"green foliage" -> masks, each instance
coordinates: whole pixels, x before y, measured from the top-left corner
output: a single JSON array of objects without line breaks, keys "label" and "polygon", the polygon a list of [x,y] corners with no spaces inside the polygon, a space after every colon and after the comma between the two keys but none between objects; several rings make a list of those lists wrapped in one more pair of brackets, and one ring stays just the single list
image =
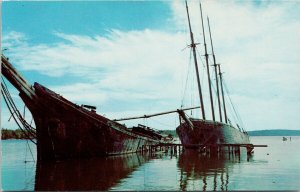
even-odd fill
[{"label": "green foliage", "polygon": [[27,139],[27,138],[24,132],[20,129],[13,130],[7,129],[2,129],[1,132],[1,139],[5,140],[6,139]]},{"label": "green foliage", "polygon": [[178,137],[176,131],[174,130],[161,130],[160,132],[162,133],[160,134],[169,135],[167,136],[171,135],[174,139],[174,137]]}]

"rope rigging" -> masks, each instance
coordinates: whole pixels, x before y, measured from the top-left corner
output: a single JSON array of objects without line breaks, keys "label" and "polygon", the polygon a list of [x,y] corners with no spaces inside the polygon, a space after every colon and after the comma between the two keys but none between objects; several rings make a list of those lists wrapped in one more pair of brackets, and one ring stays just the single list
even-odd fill
[{"label": "rope rigging", "polygon": [[228,96],[231,105],[233,109],[235,115],[237,119],[237,122],[241,124],[242,127],[237,127],[243,130],[245,133],[244,127],[243,129],[244,125],[240,116],[234,105],[230,96],[229,91],[224,79],[223,78],[223,83],[225,88],[226,94],[227,92],[227,98]]},{"label": "rope rigging", "polygon": [[36,137],[36,129],[29,124],[22,116],[20,112],[16,106],[13,100],[11,95],[8,90],[7,86],[3,78],[4,77],[0,77],[2,78],[1,87],[2,87],[1,92],[3,96],[5,102],[11,114],[11,117],[9,118],[13,118],[20,130],[23,132],[27,139],[28,139],[35,144],[36,144],[36,141],[34,140]]},{"label": "rope rigging", "polygon": [[27,156],[27,148],[29,149],[31,156],[31,157],[34,163],[35,161],[35,159],[33,153],[29,144],[28,140],[26,140],[26,142],[27,146],[25,148],[26,152],[25,153],[25,158],[24,162],[26,163],[31,161],[26,160]]},{"label": "rope rigging", "polygon": [[[222,81],[224,85],[225,91],[227,95],[229,102],[228,102],[230,105],[231,106],[230,111],[231,111],[233,115],[232,116],[238,127],[237,128],[245,132],[244,128],[244,125],[238,112],[232,101],[231,97],[230,97],[228,88],[224,80],[224,78]],[[191,53],[190,51],[189,60],[189,66],[185,83],[183,96],[181,104],[182,107],[183,105],[187,90],[188,85],[187,85],[189,80],[190,80],[189,76],[191,72],[190,70],[191,64]],[[203,79],[205,78],[205,74],[204,72],[206,67],[202,58],[197,48],[196,51],[196,52],[199,57],[200,61],[202,64],[202,76],[203,78],[201,80],[202,85],[206,85],[204,84],[203,83]],[[217,95],[217,91],[213,81],[210,81],[210,83],[212,87],[213,92],[215,96],[214,98],[216,104]],[[212,73],[210,74],[211,78],[211,79],[218,78]],[[214,110],[216,110],[216,107],[218,106],[214,106]],[[210,63],[212,63],[211,59],[209,58]],[[193,96],[192,95],[191,101],[193,100]],[[228,118],[227,119],[230,121]],[[241,126],[238,125],[240,124]]]},{"label": "rope rigging", "polygon": [[189,77],[191,67],[191,63],[192,51],[190,51],[189,60],[188,68],[186,77],[186,81],[185,82],[183,94],[181,102],[181,108],[184,106],[183,103],[185,99],[187,88]]},{"label": "rope rigging", "polygon": [[[222,77],[222,82],[224,86],[225,90],[227,94],[228,99],[229,97],[230,106],[232,107],[234,114],[233,119],[234,117],[234,120],[238,123],[237,126],[238,126],[237,128],[245,132],[246,132],[243,127],[244,127],[243,121],[242,120],[236,108],[233,103],[229,93],[229,90],[226,84],[224,79]],[[215,94],[217,97],[217,92],[216,88],[215,88],[213,83],[211,83]],[[213,74],[211,74],[211,78],[213,78],[214,77]],[[239,123],[241,126],[241,127],[238,125]],[[211,59],[210,62],[212,62]],[[217,77],[215,77],[215,78],[219,78]]]}]

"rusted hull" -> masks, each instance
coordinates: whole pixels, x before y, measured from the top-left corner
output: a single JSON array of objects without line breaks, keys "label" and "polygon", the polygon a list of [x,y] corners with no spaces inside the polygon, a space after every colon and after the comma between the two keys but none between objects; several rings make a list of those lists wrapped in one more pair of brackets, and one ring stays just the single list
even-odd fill
[{"label": "rusted hull", "polygon": [[152,145],[157,144],[161,141],[133,133],[124,126],[86,109],[74,104],[46,88],[35,82],[34,88],[37,99],[32,100],[25,96],[20,95],[23,100],[31,112],[35,121],[37,134],[37,153],[39,160],[52,160],[79,157],[84,157],[103,156],[137,152],[141,150],[143,145]]},{"label": "rusted hull", "polygon": [[195,148],[200,145],[226,144],[250,144],[250,142],[248,134],[241,131],[227,124],[216,122],[211,121],[195,120],[191,120],[194,127],[193,129],[185,123],[181,124],[176,130],[177,133],[184,147],[189,148]]}]

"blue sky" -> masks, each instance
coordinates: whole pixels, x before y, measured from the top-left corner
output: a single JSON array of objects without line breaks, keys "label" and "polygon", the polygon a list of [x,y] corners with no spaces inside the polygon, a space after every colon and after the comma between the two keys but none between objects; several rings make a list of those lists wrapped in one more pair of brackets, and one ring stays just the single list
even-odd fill
[{"label": "blue sky", "polygon": [[[198,104],[193,65],[189,61],[190,51],[187,47],[189,40],[184,1],[91,1],[87,2],[73,1],[32,2],[20,1],[3,1],[2,6],[2,48],[9,48],[4,53],[30,83],[39,82],[77,104],[90,104],[98,107],[97,112],[112,119],[178,109],[182,105],[188,107]],[[225,79],[230,91],[230,95],[242,118],[246,130],[271,129],[298,129],[300,106],[299,100],[300,92],[298,86],[293,86],[300,75],[299,61],[300,39],[299,35],[300,5],[299,1],[203,1],[204,16],[209,15],[210,19],[217,61],[222,64]],[[189,1],[193,29],[196,41],[200,43],[198,47],[201,80],[204,90],[205,104],[207,116],[211,119],[203,55],[202,37],[198,1]],[[128,126],[139,123],[162,129],[174,129],[178,124],[178,115],[173,115],[145,120],[126,122]],[[2,127],[15,128],[14,124],[7,121],[9,115],[3,101],[2,104]],[[24,107],[13,88],[11,89],[20,108]],[[199,117],[199,111],[194,111],[193,115]]]},{"label": "blue sky", "polygon": [[[54,34],[60,32],[68,34],[94,36],[98,34],[105,36],[109,34],[112,29],[116,29],[124,31],[150,29],[160,29],[166,27],[170,16],[170,8],[166,3],[157,1],[153,2],[132,1],[132,2],[100,2],[92,1],[87,3],[79,1],[50,1],[46,2],[22,1],[8,1],[3,3],[3,13],[2,30],[3,36],[13,31],[20,32],[26,36],[27,42],[29,45],[47,44],[52,45],[61,42],[63,39]],[[40,76],[39,72],[33,71],[28,72],[26,70],[23,74],[27,77],[26,78],[32,81],[44,82],[58,84],[62,82],[74,81],[74,78],[70,77],[66,74],[62,79],[51,78],[48,76]]]},{"label": "blue sky", "polygon": [[11,31],[21,31],[29,36],[31,43],[52,43],[58,41],[57,37],[53,35],[53,32],[60,32],[81,35],[88,35],[93,36],[99,34],[104,34],[113,29],[118,29],[123,31],[136,30],[141,30],[146,28],[155,29],[160,29],[169,24],[167,19],[171,17],[170,8],[167,3],[156,1],[152,2],[142,1],[133,1],[113,2],[115,1],[101,2],[94,1],[88,2],[73,1],[71,2],[66,1],[44,2],[32,2],[15,1],[11,2],[3,2],[3,32],[4,34]]}]

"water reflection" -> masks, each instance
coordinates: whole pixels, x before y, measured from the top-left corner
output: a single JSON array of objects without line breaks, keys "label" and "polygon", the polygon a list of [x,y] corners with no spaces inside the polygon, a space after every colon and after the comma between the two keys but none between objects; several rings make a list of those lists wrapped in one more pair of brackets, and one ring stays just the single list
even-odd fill
[{"label": "water reflection", "polygon": [[104,158],[98,158],[78,160],[70,160],[62,161],[54,163],[44,163],[38,162],[37,167],[35,185],[35,190],[42,190],[44,191],[57,190],[107,190],[119,182],[119,180],[126,177],[144,163],[150,159],[150,156],[145,155],[143,156],[136,154],[131,154],[129,155],[115,156]]},{"label": "water reflection", "polygon": [[[230,178],[230,174],[232,170],[233,164],[239,163],[241,160],[241,155],[240,157],[224,153],[211,156],[207,155],[204,155],[193,150],[187,150],[179,156],[177,167],[180,169],[180,189],[185,191],[186,190],[194,190],[195,186],[192,187],[190,182],[196,183],[194,182],[198,180],[197,184],[196,189],[205,191],[208,190],[228,190],[228,185]],[[247,159],[247,157],[242,157],[242,159]]]}]

